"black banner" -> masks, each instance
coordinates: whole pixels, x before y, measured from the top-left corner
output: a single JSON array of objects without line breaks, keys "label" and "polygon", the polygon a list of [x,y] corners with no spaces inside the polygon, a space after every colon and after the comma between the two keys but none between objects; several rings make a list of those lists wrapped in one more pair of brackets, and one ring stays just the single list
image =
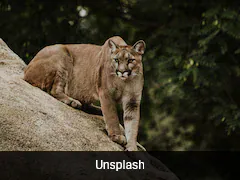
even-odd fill
[{"label": "black banner", "polygon": [[214,152],[209,152],[135,152],[0,152],[0,179],[3,180],[54,180],[68,180],[97,179],[101,180],[110,179],[149,179],[190,180],[227,180],[236,179],[238,172],[238,163],[240,160],[240,152]]}]

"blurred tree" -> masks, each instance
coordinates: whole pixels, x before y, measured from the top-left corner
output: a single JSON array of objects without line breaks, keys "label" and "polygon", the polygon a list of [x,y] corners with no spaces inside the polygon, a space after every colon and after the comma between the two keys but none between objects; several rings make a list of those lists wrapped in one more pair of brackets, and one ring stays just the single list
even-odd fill
[{"label": "blurred tree", "polygon": [[57,43],[86,43],[103,44],[106,39],[118,34],[130,44],[140,39],[146,40],[147,49],[144,59],[145,82],[142,105],[142,115],[139,138],[148,150],[205,150],[209,149],[226,150],[233,150],[240,149],[238,142],[239,137],[240,115],[239,77],[240,75],[239,60],[240,19],[238,1],[234,0],[209,2],[205,0],[198,1],[174,0],[154,0],[150,2],[146,0],[103,0],[98,2],[86,0],[72,2],[62,1],[54,1],[26,0],[22,2],[15,0],[3,0],[0,4],[0,27],[1,35],[8,45],[28,63],[37,52],[45,46]]}]

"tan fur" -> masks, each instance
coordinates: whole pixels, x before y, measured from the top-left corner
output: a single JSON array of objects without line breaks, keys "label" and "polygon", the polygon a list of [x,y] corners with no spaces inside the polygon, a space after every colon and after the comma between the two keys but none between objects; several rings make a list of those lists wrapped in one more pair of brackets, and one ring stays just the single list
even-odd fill
[{"label": "tan fur", "polygon": [[[140,115],[140,104],[143,85],[143,78],[142,55],[144,53],[145,43],[142,41],[137,42],[134,46],[127,45],[123,39],[119,37],[112,37],[106,41],[104,45],[100,46],[87,44],[63,45],[58,45],[48,46],[41,50],[33,59],[25,70],[25,74],[24,79],[31,84],[46,91],[59,100],[75,108],[86,108],[98,109],[91,104],[96,100],[100,100],[102,112],[105,120],[109,137],[114,141],[122,145],[126,144],[126,150],[132,151],[137,149],[136,145]],[[117,103],[121,103],[124,111],[124,119],[125,135],[121,134],[116,106]]]}]

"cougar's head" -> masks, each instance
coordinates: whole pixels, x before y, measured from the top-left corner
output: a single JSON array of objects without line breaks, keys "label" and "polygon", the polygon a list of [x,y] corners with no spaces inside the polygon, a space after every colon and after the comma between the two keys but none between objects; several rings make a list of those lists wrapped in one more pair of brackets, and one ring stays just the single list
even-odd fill
[{"label": "cougar's head", "polygon": [[120,79],[125,80],[129,78],[130,77],[136,76],[140,74],[142,74],[142,55],[144,54],[145,46],[146,46],[144,41],[142,40],[137,41],[133,46],[125,45],[127,46],[120,46],[115,43],[111,40],[110,39],[108,43],[111,50],[111,57],[112,65],[115,71],[114,74],[120,78]]}]

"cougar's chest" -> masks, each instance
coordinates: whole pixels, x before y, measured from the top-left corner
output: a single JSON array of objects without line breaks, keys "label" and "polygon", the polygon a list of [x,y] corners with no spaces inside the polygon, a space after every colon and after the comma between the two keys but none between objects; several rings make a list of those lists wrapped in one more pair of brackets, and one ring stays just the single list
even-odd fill
[{"label": "cougar's chest", "polygon": [[122,99],[123,91],[121,88],[117,87],[111,87],[109,91],[109,92],[114,100],[118,103],[120,103],[121,99]]},{"label": "cougar's chest", "polygon": [[115,85],[116,86],[111,87],[110,92],[113,98],[117,103],[121,103],[124,96],[128,95],[126,94],[131,94],[132,89],[129,83],[121,82],[123,80],[119,80],[121,81]]}]

